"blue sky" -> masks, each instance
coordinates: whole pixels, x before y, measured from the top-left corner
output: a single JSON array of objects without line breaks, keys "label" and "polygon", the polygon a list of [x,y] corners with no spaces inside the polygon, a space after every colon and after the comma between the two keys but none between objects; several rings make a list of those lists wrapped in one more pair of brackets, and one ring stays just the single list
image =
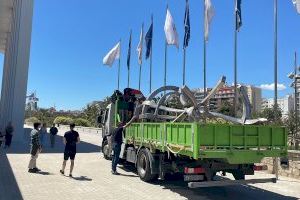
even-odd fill
[{"label": "blue sky", "polygon": [[[164,41],[165,37],[163,29],[165,17],[166,4],[168,3],[180,37],[180,47],[178,51],[173,45],[168,49],[168,75],[167,84],[172,85],[182,85],[182,46],[184,31],[183,23],[185,4],[185,0],[171,0],[167,1],[159,0],[113,0],[107,1],[91,0],[87,1],[77,0],[52,0],[50,1],[35,1],[28,92],[35,91],[40,99],[39,107],[48,107],[56,105],[58,109],[80,109],[93,100],[100,100],[104,97],[110,95],[117,85],[117,61],[111,69],[102,65],[103,56],[122,38],[122,49],[121,62],[122,68],[121,89],[127,85],[127,74],[126,61],[129,32],[131,28],[133,32],[132,44],[131,77],[131,87],[138,88],[138,67],[136,49],[138,43],[141,24],[145,22],[145,29],[149,28],[151,12],[154,16],[153,71],[153,89],[163,85],[164,58]],[[238,79],[241,83],[256,85],[273,83],[273,0],[243,0],[242,9],[243,25],[238,36]],[[207,66],[208,86],[213,86],[222,75],[226,75],[228,84],[233,83],[233,72],[234,0],[212,0],[215,10],[215,16],[212,22],[210,32],[210,38],[207,48]],[[283,84],[288,88],[279,92],[279,97],[292,92],[289,86],[290,81],[286,76],[293,68],[293,58],[295,49],[300,53],[300,18],[292,4],[292,0],[279,0],[278,43],[278,73],[279,83]],[[190,88],[203,87],[203,1],[195,0],[190,0],[191,32],[190,44],[187,50],[187,84]],[[144,61],[142,75],[143,82],[142,89],[145,95],[148,95],[149,81],[149,61]],[[273,91],[264,90],[263,95],[267,97],[273,97]],[[0,55],[0,67],[2,65],[4,55]]]}]

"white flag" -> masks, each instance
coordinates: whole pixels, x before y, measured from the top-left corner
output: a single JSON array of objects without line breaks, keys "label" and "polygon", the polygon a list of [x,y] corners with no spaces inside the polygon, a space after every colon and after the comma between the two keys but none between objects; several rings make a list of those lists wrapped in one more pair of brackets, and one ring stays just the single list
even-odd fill
[{"label": "white flag", "polygon": [[143,27],[142,27],[140,35],[140,39],[137,47],[138,58],[138,62],[140,66],[142,64],[142,60],[143,46]]},{"label": "white flag", "polygon": [[107,65],[111,67],[113,65],[114,61],[120,58],[120,42],[118,42],[108,53],[103,59],[103,65]]},{"label": "white flag", "polygon": [[207,42],[209,38],[209,32],[210,24],[214,15],[214,10],[210,0],[205,0],[205,17],[204,21],[205,35],[205,41]]},{"label": "white flag", "polygon": [[167,11],[165,23],[164,29],[167,43],[169,45],[176,45],[177,48],[179,48],[178,33],[177,33],[175,25],[173,19],[169,10],[168,8]]},{"label": "white flag", "polygon": [[293,0],[293,3],[296,8],[297,11],[300,15],[300,0]]}]

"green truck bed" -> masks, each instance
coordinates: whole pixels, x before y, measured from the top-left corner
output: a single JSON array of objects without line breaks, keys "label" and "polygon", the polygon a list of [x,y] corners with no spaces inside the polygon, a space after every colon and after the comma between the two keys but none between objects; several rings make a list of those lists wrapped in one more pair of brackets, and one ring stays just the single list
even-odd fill
[{"label": "green truck bed", "polygon": [[185,156],[195,159],[221,159],[230,164],[236,164],[259,163],[263,157],[281,157],[286,155],[287,151],[287,132],[285,127],[261,126],[225,125],[191,123],[136,123],[127,128],[125,138],[127,144],[142,145],[147,147],[152,151],[159,150],[163,152],[168,151],[178,155]]}]

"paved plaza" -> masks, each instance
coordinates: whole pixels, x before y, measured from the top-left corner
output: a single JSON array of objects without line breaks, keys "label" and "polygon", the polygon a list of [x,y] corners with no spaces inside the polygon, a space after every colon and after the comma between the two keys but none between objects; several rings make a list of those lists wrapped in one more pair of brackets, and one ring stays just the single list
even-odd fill
[{"label": "paved plaza", "polygon": [[[277,184],[258,184],[255,186],[248,186],[244,185],[236,186],[218,187],[202,189],[188,189],[186,183],[179,181],[158,181],[151,184],[142,182],[134,171],[131,166],[119,166],[118,171],[122,174],[118,176],[113,176],[110,172],[111,162],[104,159],[100,151],[101,138],[100,133],[90,133],[86,131],[81,131],[80,134],[82,142],[78,146],[78,152],[75,163],[75,167],[72,178],[60,175],[59,170],[61,166],[63,155],[62,135],[65,130],[60,129],[55,149],[51,149],[48,144],[38,159],[38,165],[43,171],[37,174],[31,174],[27,172],[27,167],[29,159],[28,132],[31,130],[27,129],[23,142],[14,142],[12,148],[6,152],[1,148],[0,159],[0,200],[17,200],[21,199],[28,200],[114,200],[157,200],[161,199],[166,200],[197,199],[266,199],[296,199],[300,198],[300,181],[282,177]],[[257,173],[253,178],[271,177],[263,173]],[[68,166],[66,172],[68,175]]]}]

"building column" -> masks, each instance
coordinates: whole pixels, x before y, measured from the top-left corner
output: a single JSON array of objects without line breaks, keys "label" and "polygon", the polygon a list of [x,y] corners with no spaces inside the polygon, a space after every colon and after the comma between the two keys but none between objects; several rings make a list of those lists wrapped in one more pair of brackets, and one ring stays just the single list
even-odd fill
[{"label": "building column", "polygon": [[3,74],[0,108],[0,127],[2,131],[10,120],[15,127],[14,138],[19,139],[23,138],[24,129],[23,131],[25,107],[27,87],[28,73],[32,26],[33,4],[33,0],[13,0],[12,16],[11,21],[11,29],[8,35],[6,46],[4,61]]}]

